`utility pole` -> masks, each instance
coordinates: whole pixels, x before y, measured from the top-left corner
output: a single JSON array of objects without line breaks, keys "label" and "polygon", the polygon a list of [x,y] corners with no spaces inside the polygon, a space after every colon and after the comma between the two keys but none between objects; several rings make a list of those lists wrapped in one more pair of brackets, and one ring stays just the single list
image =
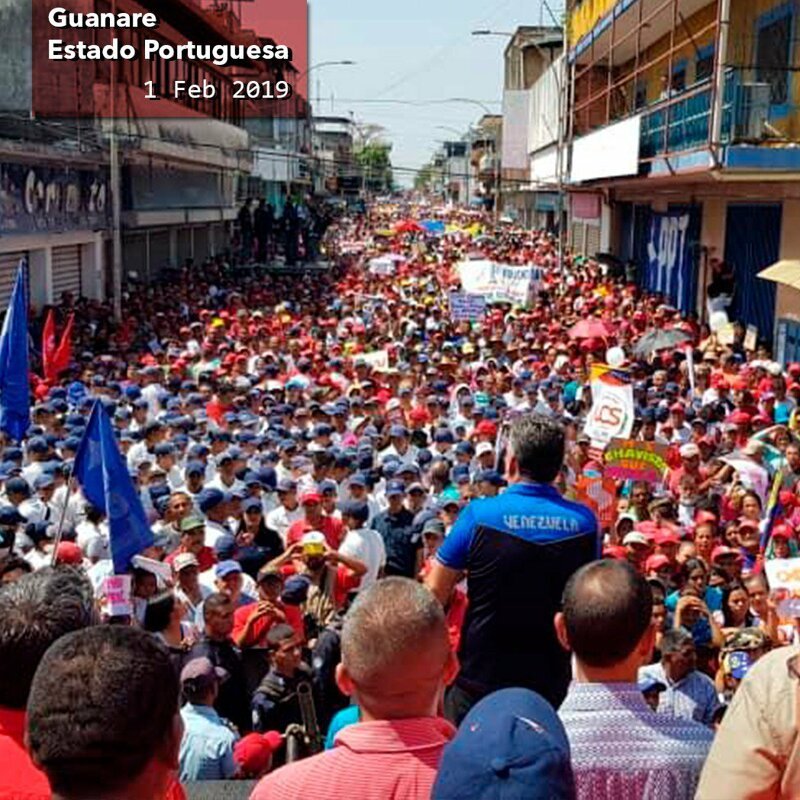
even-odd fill
[{"label": "utility pole", "polygon": [[[113,313],[115,321],[122,322],[122,252],[121,229],[121,184],[119,150],[116,126],[117,122],[116,116],[117,62],[111,61],[109,65],[110,71],[110,110],[111,124],[109,141],[110,155],[110,186],[112,198],[112,273]],[[112,0],[112,13],[116,14],[117,0]]]}]

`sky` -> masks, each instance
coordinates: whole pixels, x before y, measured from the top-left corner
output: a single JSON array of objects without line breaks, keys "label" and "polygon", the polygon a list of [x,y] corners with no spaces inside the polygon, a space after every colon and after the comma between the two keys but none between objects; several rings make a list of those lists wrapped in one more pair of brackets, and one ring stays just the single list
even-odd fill
[{"label": "sky", "polygon": [[[356,66],[326,66],[311,73],[311,99],[322,98],[314,107],[314,114],[349,116],[352,111],[358,124],[376,123],[386,128],[385,138],[393,143],[392,160],[397,181],[408,186],[413,180],[412,173],[404,173],[403,168],[417,169],[429,160],[439,141],[458,138],[454,131],[442,130],[438,125],[464,131],[485,113],[479,106],[466,103],[405,105],[462,96],[483,102],[493,113],[500,113],[503,77],[503,52],[508,40],[502,37],[472,37],[472,29],[512,31],[519,25],[553,24],[545,11],[540,11],[539,0],[403,0],[394,3],[383,0],[312,0],[310,9],[311,29],[310,65],[326,61],[353,60]],[[549,0],[550,7],[558,17],[559,0]]]}]

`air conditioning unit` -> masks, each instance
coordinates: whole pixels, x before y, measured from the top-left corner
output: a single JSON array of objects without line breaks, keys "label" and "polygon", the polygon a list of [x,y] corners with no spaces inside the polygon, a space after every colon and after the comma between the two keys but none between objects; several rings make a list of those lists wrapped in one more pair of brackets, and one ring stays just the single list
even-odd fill
[{"label": "air conditioning unit", "polygon": [[765,126],[768,121],[771,102],[771,87],[769,83],[755,82],[751,83],[743,83],[738,87],[735,132],[735,138],[741,140],[759,140],[763,138],[765,130]]}]

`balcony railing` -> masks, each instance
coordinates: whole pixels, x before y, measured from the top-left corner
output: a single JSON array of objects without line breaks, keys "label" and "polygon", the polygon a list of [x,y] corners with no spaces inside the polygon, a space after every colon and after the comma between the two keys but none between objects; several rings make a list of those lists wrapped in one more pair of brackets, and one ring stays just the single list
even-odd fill
[{"label": "balcony railing", "polygon": [[[692,152],[709,145],[711,138],[712,99],[713,93],[711,81],[709,80],[688,90],[684,93],[661,101],[654,107],[643,112],[640,139],[640,159],[646,161],[666,155]],[[741,91],[741,82],[737,70],[726,71],[722,110],[721,142],[730,142],[750,111],[749,95]]]}]

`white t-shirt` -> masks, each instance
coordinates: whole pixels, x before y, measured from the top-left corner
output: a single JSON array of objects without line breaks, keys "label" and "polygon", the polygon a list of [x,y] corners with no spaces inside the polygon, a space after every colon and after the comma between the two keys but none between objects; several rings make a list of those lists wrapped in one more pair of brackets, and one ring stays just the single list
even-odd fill
[{"label": "white t-shirt", "polygon": [[386,554],[384,542],[379,533],[369,528],[364,529],[352,530],[347,531],[343,541],[339,548],[339,552],[345,555],[362,561],[367,566],[367,573],[361,577],[360,589],[366,588],[377,581],[380,572],[386,565]]}]

